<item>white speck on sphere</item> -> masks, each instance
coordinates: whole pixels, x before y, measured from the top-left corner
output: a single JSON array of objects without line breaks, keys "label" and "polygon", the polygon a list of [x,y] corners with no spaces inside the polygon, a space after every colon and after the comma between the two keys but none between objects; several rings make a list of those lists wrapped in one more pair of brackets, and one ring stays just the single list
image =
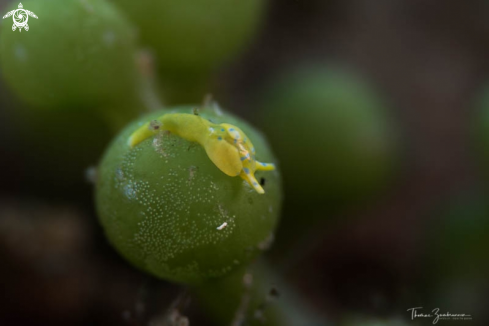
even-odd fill
[{"label": "white speck on sphere", "polygon": [[222,230],[228,225],[227,222],[224,222],[223,224],[218,227],[217,226],[217,230]]}]

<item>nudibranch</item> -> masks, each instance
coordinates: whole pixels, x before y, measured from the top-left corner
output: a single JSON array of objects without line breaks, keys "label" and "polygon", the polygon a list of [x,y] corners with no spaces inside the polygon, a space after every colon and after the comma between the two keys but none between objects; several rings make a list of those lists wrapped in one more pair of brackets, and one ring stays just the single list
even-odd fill
[{"label": "nudibranch", "polygon": [[263,194],[264,190],[256,179],[254,175],[257,170],[266,171],[270,171],[275,169],[274,163],[263,163],[255,160],[255,149],[250,139],[246,136],[242,130],[235,126],[228,123],[216,124],[195,114],[177,113],[168,113],[160,117],[145,124],[138,129],[129,137],[128,144],[131,148],[137,145],[146,139],[162,131],[168,131],[191,142],[196,142],[203,146],[209,158],[219,169],[227,175],[234,177],[239,175],[242,179],[246,180],[258,193]]}]

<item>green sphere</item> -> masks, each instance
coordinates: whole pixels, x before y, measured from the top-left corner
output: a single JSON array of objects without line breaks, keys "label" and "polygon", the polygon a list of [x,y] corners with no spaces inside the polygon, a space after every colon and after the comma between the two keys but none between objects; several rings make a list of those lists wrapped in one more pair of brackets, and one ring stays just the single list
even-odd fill
[{"label": "green sphere", "polygon": [[[52,0],[48,1],[25,1],[22,7],[36,14],[38,19],[30,17],[28,21],[30,27],[28,31],[12,31],[12,18],[2,20],[0,40],[0,60],[4,79],[17,96],[32,106],[51,109],[69,107],[75,105],[79,106],[119,102],[135,92],[136,73],[134,33],[130,25],[112,5],[103,0]],[[17,4],[10,8],[17,9]]]},{"label": "green sphere", "polygon": [[200,73],[209,71],[231,58],[244,48],[257,28],[266,5],[265,0],[152,0],[135,1],[131,0],[115,0],[115,2],[139,28],[140,36],[143,43],[153,49],[158,60],[159,69],[164,73],[177,76],[181,73]]},{"label": "green sphere", "polygon": [[[230,177],[217,168],[200,145],[164,131],[130,148],[127,142],[131,134],[142,125],[170,111],[161,111],[142,118],[126,128],[108,148],[99,167],[96,200],[99,217],[108,238],[114,247],[135,266],[156,276],[172,281],[197,284],[206,280],[225,276],[233,270],[246,265],[270,244],[278,219],[281,201],[281,180],[278,171],[257,171],[255,176],[264,183],[265,194],[259,194],[239,177]],[[256,159],[265,162],[276,162],[263,135],[241,120],[227,113],[221,114],[210,109],[204,109],[198,115],[215,123],[229,123],[241,128],[253,142],[256,149]],[[192,113],[192,107],[176,108],[170,112]]]},{"label": "green sphere", "polygon": [[352,198],[365,198],[385,184],[390,177],[394,159],[394,135],[385,111],[385,105],[369,85],[354,75],[344,71],[327,69],[320,67],[316,69],[304,69],[288,74],[270,90],[263,101],[259,124],[267,133],[281,163],[287,197],[302,205],[315,203],[328,204],[342,202],[350,202]]}]

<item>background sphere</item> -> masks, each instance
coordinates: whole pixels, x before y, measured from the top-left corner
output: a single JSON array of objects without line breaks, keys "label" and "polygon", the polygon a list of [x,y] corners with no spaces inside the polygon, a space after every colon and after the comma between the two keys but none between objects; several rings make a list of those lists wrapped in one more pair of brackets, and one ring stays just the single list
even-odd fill
[{"label": "background sphere", "polygon": [[82,1],[68,0],[53,0],[49,1],[25,1],[24,7],[35,13],[40,18],[29,20],[30,30],[19,33],[11,32],[12,21],[7,19],[2,21],[2,33],[0,37],[0,62],[4,79],[17,96],[32,107],[47,109],[65,109],[69,106],[94,106],[95,104],[121,102],[134,92],[136,83],[135,46],[133,31],[130,25],[112,5],[103,0]]}]

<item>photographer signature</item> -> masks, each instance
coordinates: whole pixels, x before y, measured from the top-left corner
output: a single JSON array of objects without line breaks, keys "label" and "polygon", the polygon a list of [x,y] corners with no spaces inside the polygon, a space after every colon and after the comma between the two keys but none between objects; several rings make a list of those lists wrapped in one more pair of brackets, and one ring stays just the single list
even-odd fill
[{"label": "photographer signature", "polygon": [[472,319],[471,315],[463,313],[452,313],[448,312],[444,313],[440,313],[440,308],[436,308],[431,311],[431,313],[424,313],[418,312],[419,309],[423,309],[423,307],[417,307],[413,308],[407,309],[407,311],[411,311],[411,319],[413,320],[416,318],[433,318],[433,324],[437,324],[439,320],[470,320]]}]

